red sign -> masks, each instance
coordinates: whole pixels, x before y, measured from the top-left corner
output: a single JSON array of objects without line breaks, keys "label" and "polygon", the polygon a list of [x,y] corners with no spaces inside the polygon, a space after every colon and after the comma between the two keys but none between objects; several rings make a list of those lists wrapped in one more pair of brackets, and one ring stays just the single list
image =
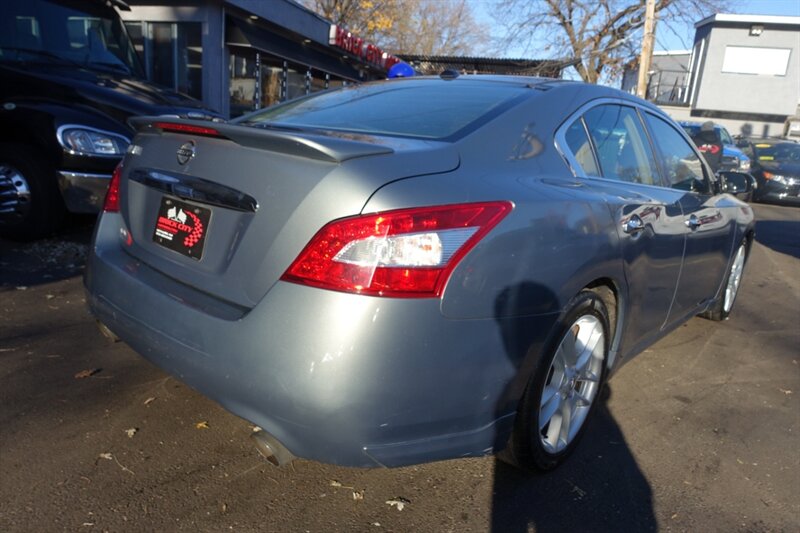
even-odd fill
[{"label": "red sign", "polygon": [[376,45],[367,42],[343,28],[331,24],[329,36],[329,44],[337,47],[353,55],[367,63],[381,68],[388,71],[391,66],[402,61],[398,58],[385,52]]}]

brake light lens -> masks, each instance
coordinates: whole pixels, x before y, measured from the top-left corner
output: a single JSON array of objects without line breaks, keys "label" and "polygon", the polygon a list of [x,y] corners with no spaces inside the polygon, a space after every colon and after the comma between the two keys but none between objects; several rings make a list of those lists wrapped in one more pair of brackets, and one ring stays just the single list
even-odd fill
[{"label": "brake light lens", "polygon": [[114,169],[107,193],[104,201],[103,212],[119,212],[120,206],[120,182],[123,165],[121,161]]},{"label": "brake light lens", "polygon": [[195,125],[187,124],[164,122],[157,122],[153,124],[153,126],[167,132],[190,134],[217,137],[224,137],[217,129]]},{"label": "brake light lens", "polygon": [[441,296],[450,275],[461,259],[494,227],[514,208],[510,202],[499,201],[406,209],[346,218],[329,223],[318,232],[283,275],[282,280],[321,288],[375,296],[424,298]]}]

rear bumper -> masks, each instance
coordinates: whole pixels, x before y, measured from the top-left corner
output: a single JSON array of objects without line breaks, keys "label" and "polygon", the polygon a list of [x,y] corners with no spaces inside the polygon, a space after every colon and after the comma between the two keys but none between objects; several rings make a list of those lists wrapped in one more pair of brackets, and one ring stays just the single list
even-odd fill
[{"label": "rear bumper", "polygon": [[66,207],[70,212],[79,213],[98,213],[101,209],[111,178],[111,174],[93,173],[66,171],[59,171],[58,176],[58,182]]},{"label": "rear bumper", "polygon": [[[205,296],[193,298],[185,288],[128,255],[119,245],[120,216],[104,215],[99,220],[85,280],[89,305],[96,316],[141,355],[214,400],[233,413],[263,428],[296,456],[334,464],[353,466],[398,466],[450,458],[483,455],[501,449],[507,441],[525,378],[519,370],[525,350],[511,347],[540,344],[556,318],[552,315],[502,320],[448,320],[440,313],[438,300],[400,300],[363,297],[278,282],[254,309],[241,309]],[[512,331],[524,332],[525,342],[507,338]]]}]

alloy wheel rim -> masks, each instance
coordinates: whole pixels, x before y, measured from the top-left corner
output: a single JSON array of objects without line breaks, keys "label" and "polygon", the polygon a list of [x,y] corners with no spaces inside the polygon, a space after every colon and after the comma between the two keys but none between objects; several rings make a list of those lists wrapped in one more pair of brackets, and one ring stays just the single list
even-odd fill
[{"label": "alloy wheel rim", "polygon": [[726,287],[723,309],[725,313],[729,313],[731,310],[738,291],[741,280],[744,265],[745,253],[745,248],[743,244],[739,248],[733,262]]},{"label": "alloy wheel rim", "polygon": [[31,197],[30,187],[24,175],[15,167],[5,164],[0,164],[0,218],[23,218],[30,211]]},{"label": "alloy wheel rim", "polygon": [[562,451],[574,440],[584,423],[599,390],[605,356],[605,332],[601,321],[593,315],[583,315],[574,322],[560,342],[548,372],[539,405],[538,421],[539,439],[545,450],[550,453],[557,453]]}]

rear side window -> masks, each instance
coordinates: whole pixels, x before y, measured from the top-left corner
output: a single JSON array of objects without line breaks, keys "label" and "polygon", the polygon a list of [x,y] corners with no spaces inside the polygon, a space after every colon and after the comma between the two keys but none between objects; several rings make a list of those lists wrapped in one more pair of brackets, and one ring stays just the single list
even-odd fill
[{"label": "rear side window", "polygon": [[666,179],[669,186],[676,189],[699,192],[707,192],[711,189],[705,175],[700,157],[689,142],[674,128],[665,121],[646,112],[645,119],[651,131],[655,143],[661,156]]},{"label": "rear side window", "polygon": [[565,139],[568,146],[575,158],[577,162],[586,174],[592,176],[601,176],[600,172],[597,167],[592,148],[582,119],[578,119],[569,126],[565,133]]},{"label": "rear side window", "polygon": [[372,134],[381,134],[433,139],[456,137],[465,134],[491,119],[531,91],[522,85],[463,80],[405,80],[356,86],[318,94],[292,101],[243,117],[240,121],[247,124],[304,127],[316,129],[336,130]]},{"label": "rear side window", "polygon": [[598,106],[588,111],[583,117],[584,121],[594,143],[603,177],[622,181],[652,185],[659,185],[653,154],[636,111],[629,107],[609,104]]}]

